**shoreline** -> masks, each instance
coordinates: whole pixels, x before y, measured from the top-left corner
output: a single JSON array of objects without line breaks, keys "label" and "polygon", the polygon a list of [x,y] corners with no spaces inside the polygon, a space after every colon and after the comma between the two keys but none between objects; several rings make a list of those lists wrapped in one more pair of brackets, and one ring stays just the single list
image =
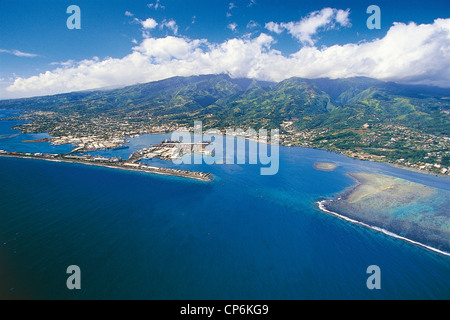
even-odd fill
[{"label": "shoreline", "polygon": [[370,225],[366,223],[353,219],[335,212],[327,209],[324,203],[331,200],[324,200],[326,199],[315,202],[318,206],[319,210],[335,216],[339,218],[368,228],[385,234],[394,238],[403,240],[410,243],[432,251],[450,257],[450,253],[424,244],[417,241],[412,240],[394,233],[382,228],[375,226]]},{"label": "shoreline", "polygon": [[417,173],[421,174],[425,174],[440,177],[445,177],[450,179],[450,175],[446,174],[438,173],[423,169],[416,168],[403,165],[386,161],[375,160],[367,159],[360,159],[356,157],[352,157],[342,152],[320,148],[312,146],[291,145],[291,146],[280,144],[282,146],[290,148],[294,148],[296,147],[301,148],[305,148],[318,150],[330,152],[347,157],[347,158],[361,161],[365,161],[373,163],[380,163],[388,165],[394,168],[400,169]]},{"label": "shoreline", "polygon": [[390,166],[395,168],[423,174],[431,175],[439,177],[443,177],[450,178],[450,176],[445,174],[440,173],[436,173],[426,170],[419,169],[402,165],[397,164],[388,162],[381,162],[379,163],[384,163]]},{"label": "shoreline", "polygon": [[[292,145],[284,144],[279,142],[279,146],[289,147],[287,148],[296,147],[307,148],[325,151],[331,152],[348,157],[348,158],[353,159],[364,161],[383,163],[395,168],[404,170],[436,176],[441,177],[445,177],[450,178],[450,174],[446,174],[434,172],[426,169],[421,169],[407,166],[387,161],[366,159],[360,159],[356,157],[352,157],[344,153],[346,150],[339,151],[320,148],[312,146]],[[233,138],[241,138],[258,143],[263,143],[268,145],[272,145],[272,143],[268,141],[264,142],[254,138],[243,136],[237,135]],[[139,136],[147,134],[154,135],[170,133],[171,132],[150,132],[143,134],[136,134]],[[28,112],[26,110],[17,110],[21,111]],[[9,120],[7,119],[0,119],[0,121],[5,120]],[[25,133],[20,130],[21,134]],[[191,134],[194,132],[187,131]],[[8,110],[7,108],[2,110]],[[52,138],[46,138],[50,140]],[[31,140],[26,142],[32,142]],[[42,133],[47,133],[46,131]]]},{"label": "shoreline", "polygon": [[25,155],[5,154],[0,154],[0,158],[2,157],[38,160],[54,162],[62,162],[72,164],[77,164],[94,166],[107,168],[114,169],[119,169],[127,171],[132,171],[136,172],[147,173],[165,176],[171,176],[195,180],[205,182],[211,182],[214,180],[213,176],[209,173],[206,174],[195,171],[190,171],[175,169],[158,167],[134,168],[130,167],[126,167],[123,165],[117,165],[101,163],[96,163],[92,162],[71,160],[67,159],[38,157]]}]

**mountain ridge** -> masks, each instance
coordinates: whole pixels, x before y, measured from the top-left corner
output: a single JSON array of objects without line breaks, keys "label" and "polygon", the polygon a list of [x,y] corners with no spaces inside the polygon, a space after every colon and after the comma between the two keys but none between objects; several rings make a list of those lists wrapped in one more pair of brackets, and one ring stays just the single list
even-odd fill
[{"label": "mountain ridge", "polygon": [[222,128],[230,125],[277,128],[285,121],[294,121],[296,127],[307,128],[309,119],[313,119],[312,123],[314,128],[328,122],[325,118],[334,117],[334,127],[340,126],[345,127],[354,122],[345,121],[338,115],[350,112],[360,120],[354,124],[360,126],[362,122],[393,121],[419,129],[423,125],[425,132],[442,135],[450,136],[448,113],[450,109],[450,90],[428,86],[405,85],[363,77],[336,79],[323,78],[311,79],[294,77],[278,82],[261,81],[245,78],[233,78],[225,74],[182,77],[178,76],[157,81],[108,90],[86,91],[31,98],[0,100],[0,108],[30,111],[36,110],[66,113],[77,112],[93,116],[97,114],[141,112],[147,111],[157,122],[159,118],[169,121],[186,124],[195,120],[204,120],[207,125]]},{"label": "mountain ridge", "polygon": [[404,162],[419,166],[436,166],[437,170],[443,166],[450,167],[449,137],[450,133],[450,89],[417,85],[405,85],[363,77],[340,79],[321,78],[317,79],[291,78],[278,82],[259,81],[245,78],[235,79],[226,74],[177,77],[105,91],[78,92],[41,97],[0,101],[0,109],[14,109],[28,111],[23,118],[32,124],[18,127],[24,132],[46,132],[53,136],[101,135],[110,136],[125,128],[132,127],[134,132],[153,132],[153,128],[164,130],[181,127],[192,128],[194,121],[202,121],[204,129],[211,128],[222,130],[227,128],[280,129],[282,144],[319,148],[338,152],[356,157],[381,160],[386,159],[393,163]]}]

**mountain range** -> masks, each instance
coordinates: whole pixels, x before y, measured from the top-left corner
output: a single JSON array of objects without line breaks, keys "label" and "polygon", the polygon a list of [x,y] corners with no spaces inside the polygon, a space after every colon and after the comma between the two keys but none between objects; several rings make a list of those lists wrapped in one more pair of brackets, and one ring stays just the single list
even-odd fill
[{"label": "mountain range", "polygon": [[247,79],[234,79],[226,75],[204,75],[200,76],[178,77],[111,90],[100,90],[77,92],[47,96],[0,101],[0,108],[7,109],[56,111],[61,113],[78,112],[89,115],[127,113],[145,110],[157,122],[162,120],[188,124],[194,120],[203,120],[207,126],[223,128],[228,126],[278,128],[283,121],[293,121],[295,127],[301,129],[326,127],[332,129],[357,128],[365,124],[390,123],[414,128],[430,134],[449,136],[450,126],[449,116],[450,104],[450,89],[419,85],[405,85],[362,77],[339,79],[314,79],[292,78],[277,83]]}]

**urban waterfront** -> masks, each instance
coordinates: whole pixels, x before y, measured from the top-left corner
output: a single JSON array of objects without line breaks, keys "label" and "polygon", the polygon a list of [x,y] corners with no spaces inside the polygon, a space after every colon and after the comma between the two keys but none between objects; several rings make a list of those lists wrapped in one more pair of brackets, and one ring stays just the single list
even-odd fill
[{"label": "urban waterfront", "polygon": [[[444,190],[450,190],[448,178],[402,170],[385,164],[356,160],[335,153],[313,149],[280,147],[280,171],[274,176],[260,176],[258,165],[176,165],[169,161],[157,159],[148,160],[152,165],[211,173],[217,178],[210,184],[194,180],[77,164],[7,158],[0,158],[0,191],[2,195],[0,206],[0,269],[2,282],[0,294],[1,298],[64,299],[350,299],[406,299],[429,298],[448,299],[450,295],[450,259],[446,256],[322,212],[315,202],[334,196],[355,182],[345,174],[351,172],[366,172],[390,175]],[[23,140],[36,139],[45,135],[19,135],[10,128],[14,123],[1,122],[0,149],[24,152],[69,153],[71,146],[53,146],[48,143],[22,143]],[[151,144],[156,144],[170,136],[162,134],[131,138],[127,149],[94,152],[106,156],[126,156]],[[68,290],[66,286],[66,267],[77,264],[81,270],[82,290]],[[366,286],[368,265],[378,265],[382,271],[381,290],[369,290]],[[313,164],[320,161],[338,165],[334,171],[317,171]]]}]

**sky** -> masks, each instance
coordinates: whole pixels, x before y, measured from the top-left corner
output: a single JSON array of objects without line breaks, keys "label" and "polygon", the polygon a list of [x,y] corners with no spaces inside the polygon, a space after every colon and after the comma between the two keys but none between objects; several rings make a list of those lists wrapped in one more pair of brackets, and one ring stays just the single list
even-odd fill
[{"label": "sky", "polygon": [[[280,81],[292,77],[317,78],[343,78],[357,76],[365,76],[387,81],[450,87],[450,0],[417,1],[365,0],[317,1],[219,0],[108,0],[0,0],[0,99],[28,97],[102,88],[112,88],[164,79],[175,76],[225,73],[236,78],[245,77],[271,81]],[[373,11],[366,13],[370,5],[376,5],[380,10],[379,29],[368,28],[368,20],[372,22]],[[80,8],[79,19],[72,20],[74,11],[66,11],[71,4]],[[80,29],[68,29],[68,21],[79,22]]]}]

